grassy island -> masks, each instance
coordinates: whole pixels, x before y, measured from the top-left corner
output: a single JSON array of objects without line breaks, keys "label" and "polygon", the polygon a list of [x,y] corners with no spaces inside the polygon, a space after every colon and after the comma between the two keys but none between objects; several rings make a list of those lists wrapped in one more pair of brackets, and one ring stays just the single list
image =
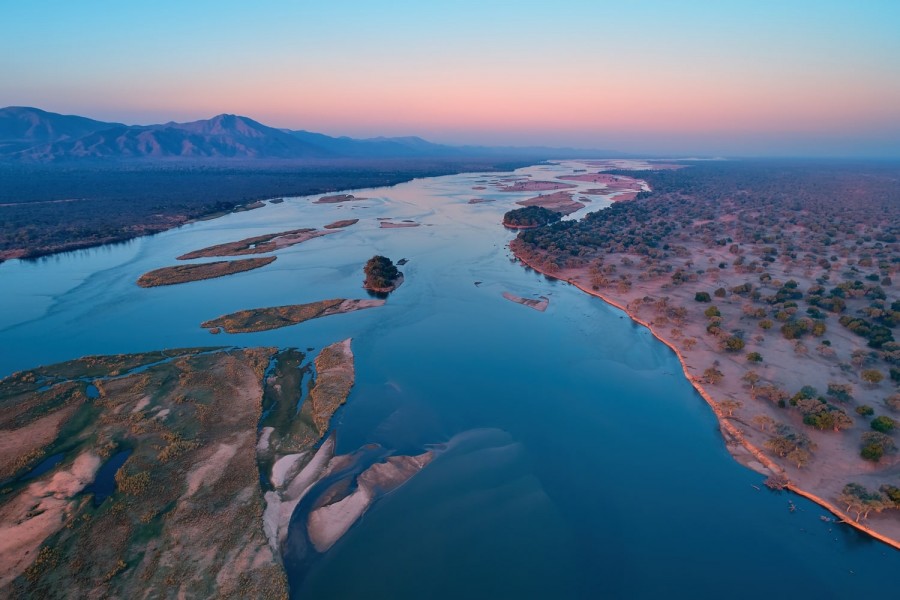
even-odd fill
[{"label": "grassy island", "polygon": [[260,348],[227,350],[196,349],[124,356],[94,357],[18,373],[0,381],[3,488],[0,492],[0,589],[5,597],[166,597],[170,596],[286,598],[287,586],[279,556],[269,547],[262,524],[263,506],[256,460],[256,431],[261,412],[264,374],[274,350]]},{"label": "grassy island", "polygon": [[351,300],[345,299],[331,299],[303,304],[249,309],[228,314],[202,323],[201,327],[208,329],[213,333],[223,330],[228,333],[246,333],[270,330],[297,324],[313,319],[336,314],[340,314],[383,305],[385,301],[377,299]]},{"label": "grassy island", "polygon": [[266,253],[301,243],[329,233],[311,228],[303,228],[288,231],[251,237],[239,241],[220,244],[187,253],[178,257],[177,260],[186,260],[209,257],[237,256],[241,255]]},{"label": "grassy island", "polygon": [[154,270],[144,274],[137,280],[137,285],[145,288],[177,284],[221,277],[260,268],[274,262],[277,256],[256,258],[172,266]]}]

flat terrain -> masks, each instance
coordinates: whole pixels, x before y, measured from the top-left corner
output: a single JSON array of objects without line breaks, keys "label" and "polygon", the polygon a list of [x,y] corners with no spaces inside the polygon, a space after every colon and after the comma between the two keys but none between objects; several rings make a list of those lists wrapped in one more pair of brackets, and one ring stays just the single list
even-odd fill
[{"label": "flat terrain", "polygon": [[125,240],[166,230],[196,219],[218,216],[253,205],[255,201],[272,198],[318,194],[340,190],[391,185],[417,178],[463,172],[511,168],[530,162],[475,158],[436,160],[427,159],[282,161],[167,162],[163,160],[146,163],[76,161],[58,165],[0,164],[0,260],[34,257]]},{"label": "flat terrain", "polygon": [[217,332],[221,329],[228,333],[245,333],[270,330],[297,324],[313,319],[331,315],[340,314],[383,305],[385,300],[377,299],[350,300],[339,298],[319,301],[311,303],[250,309],[228,314],[202,323],[201,327]]},{"label": "flat terrain", "polygon": [[329,233],[311,228],[303,228],[293,230],[256,236],[233,242],[216,245],[187,253],[178,257],[177,260],[188,260],[207,257],[220,257],[267,253],[301,243]]},{"label": "flat terrain", "polygon": [[277,256],[255,258],[182,265],[178,265],[157,269],[141,275],[137,281],[137,285],[145,288],[168,285],[172,285],[221,277],[260,268],[274,262]]},{"label": "flat terrain", "polygon": [[611,172],[580,176],[585,182],[626,175],[646,180],[653,190],[575,221],[562,222],[522,232],[510,245],[517,256],[535,269],[566,280],[627,310],[680,354],[689,377],[714,406],[732,450],[749,466],[770,475],[772,486],[786,485],[811,496],[894,541],[900,540],[900,460],[897,453],[897,421],[900,417],[900,347],[893,337],[900,319],[896,281],[900,267],[900,168],[895,165],[794,164],[784,163],[699,163],[680,170]]},{"label": "flat terrain", "polygon": [[[22,443],[2,449],[5,482],[0,493],[0,590],[12,597],[84,598],[105,597],[286,597],[286,582],[279,558],[268,545],[262,526],[263,504],[256,464],[256,431],[261,412],[264,372],[274,351],[268,349],[212,350],[206,349],[105,357],[92,357],[16,374],[0,382],[1,439],[18,438]],[[48,457],[59,457],[57,465],[36,476],[28,473]]]}]

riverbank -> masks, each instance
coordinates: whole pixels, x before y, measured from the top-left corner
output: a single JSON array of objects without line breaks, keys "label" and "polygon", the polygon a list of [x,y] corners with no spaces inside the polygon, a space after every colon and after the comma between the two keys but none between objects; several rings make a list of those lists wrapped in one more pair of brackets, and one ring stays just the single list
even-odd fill
[{"label": "riverbank", "polygon": [[[762,474],[786,479],[785,488],[814,502],[835,515],[843,522],[875,538],[900,551],[900,535],[894,532],[886,533],[866,524],[857,522],[847,513],[836,506],[833,502],[821,497],[812,491],[804,489],[789,479],[787,470],[773,460],[756,445],[748,440],[746,435],[730,420],[720,401],[716,401],[699,377],[691,373],[685,353],[670,339],[649,321],[642,318],[633,311],[629,309],[628,305],[596,290],[576,277],[547,272],[528,260],[519,253],[514,251],[516,258],[526,266],[546,276],[564,281],[622,311],[634,322],[647,328],[655,338],[671,349],[678,359],[686,378],[698,393],[711,408],[718,421],[729,452],[741,464]],[[745,450],[763,468],[757,468],[744,454]]]}]

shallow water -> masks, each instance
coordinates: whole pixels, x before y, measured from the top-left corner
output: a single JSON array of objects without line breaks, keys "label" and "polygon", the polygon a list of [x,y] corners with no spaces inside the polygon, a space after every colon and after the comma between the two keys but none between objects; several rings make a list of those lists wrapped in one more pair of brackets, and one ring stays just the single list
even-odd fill
[{"label": "shallow water", "polygon": [[[564,283],[551,281],[513,262],[505,245],[513,235],[498,224],[514,201],[538,194],[470,189],[495,175],[473,174],[419,180],[393,187],[353,192],[365,201],[321,206],[304,197],[118,245],[0,266],[0,374],[81,356],[207,345],[319,347],[352,336],[358,380],[347,404],[334,418],[338,453],[350,453],[372,442],[398,454],[417,454],[434,444],[447,444],[438,458],[404,486],[378,501],[327,554],[288,561],[293,594],[298,598],[617,597],[757,597],[767,594],[844,598],[883,593],[881,582],[900,568],[899,553],[852,530],[819,520],[825,511],[798,497],[756,489],[763,478],[735,463],[727,453],[710,410],[684,378],[674,354],[620,312]],[[263,269],[213,280],[147,290],[133,283],[144,271],[176,263],[175,256],[210,245],[292,228],[315,227],[346,218],[361,218],[357,225],[278,252],[278,260]],[[249,334],[211,336],[198,323],[234,310],[339,297],[361,298],[362,264],[375,253],[411,261],[401,268],[407,279],[383,307],[319,319],[285,329]],[[545,314],[503,299],[503,290],[524,297],[548,296],[551,304]],[[418,228],[379,229],[376,217],[422,222]],[[524,169],[540,180],[566,168],[542,166]],[[607,204],[594,195],[584,212]],[[475,197],[494,198],[496,202],[468,205]]]}]

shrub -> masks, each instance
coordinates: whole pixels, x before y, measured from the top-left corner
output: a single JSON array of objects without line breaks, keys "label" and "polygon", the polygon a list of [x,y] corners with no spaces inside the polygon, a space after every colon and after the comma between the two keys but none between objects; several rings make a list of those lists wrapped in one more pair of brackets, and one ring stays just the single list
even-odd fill
[{"label": "shrub", "polygon": [[865,405],[861,405],[855,408],[856,413],[862,416],[870,416],[874,414],[874,410],[871,406]]},{"label": "shrub", "polygon": [[877,432],[886,433],[891,432],[896,426],[896,421],[890,417],[884,416],[880,416],[873,419],[870,424],[871,428]]},{"label": "shrub", "polygon": [[710,294],[707,292],[697,292],[695,295],[695,301],[700,302],[710,302],[711,300]]}]

